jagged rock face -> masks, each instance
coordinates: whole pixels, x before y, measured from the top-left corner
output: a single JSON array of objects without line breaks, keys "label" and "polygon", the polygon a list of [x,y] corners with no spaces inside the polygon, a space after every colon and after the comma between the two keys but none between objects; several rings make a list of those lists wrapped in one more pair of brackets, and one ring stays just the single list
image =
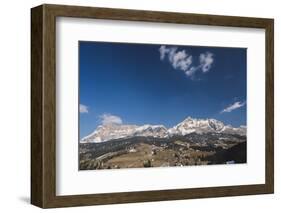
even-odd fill
[{"label": "jagged rock face", "polygon": [[98,126],[98,127],[94,132],[89,135],[85,137],[80,141],[83,143],[93,142],[97,143],[111,140],[121,138],[125,138],[129,136],[129,135],[133,135],[137,127],[136,125],[128,125],[110,124],[106,124],[108,125],[104,125]]},{"label": "jagged rock face", "polygon": [[224,124],[221,122],[217,120],[213,119],[208,119],[208,123],[211,128],[216,131],[222,131],[224,127]]},{"label": "jagged rock face", "polygon": [[224,125],[222,122],[215,119],[196,119],[189,117],[183,121],[175,126],[169,129],[162,125],[146,125],[140,126],[132,125],[110,124],[99,126],[94,132],[84,138],[79,142],[84,143],[96,143],[108,141],[115,139],[126,138],[137,136],[149,137],[162,138],[168,138],[172,136],[178,135],[183,136],[193,133],[201,134],[208,133],[222,133],[231,134],[246,135],[246,126],[241,126],[238,128],[233,127],[230,125]]},{"label": "jagged rock face", "polygon": [[168,137],[168,130],[162,125],[145,125],[137,128],[134,134],[136,136],[148,136],[153,137],[164,138]]}]

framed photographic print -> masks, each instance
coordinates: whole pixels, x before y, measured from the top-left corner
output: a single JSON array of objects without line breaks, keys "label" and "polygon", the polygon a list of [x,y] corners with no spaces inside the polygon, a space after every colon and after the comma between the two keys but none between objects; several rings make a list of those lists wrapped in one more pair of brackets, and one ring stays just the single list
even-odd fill
[{"label": "framed photographic print", "polygon": [[31,204],[44,208],[169,200],[273,193],[274,189],[274,84],[274,52],[273,19],[192,14],[54,5],[42,5],[31,9],[31,57],[32,109],[31,174]]}]

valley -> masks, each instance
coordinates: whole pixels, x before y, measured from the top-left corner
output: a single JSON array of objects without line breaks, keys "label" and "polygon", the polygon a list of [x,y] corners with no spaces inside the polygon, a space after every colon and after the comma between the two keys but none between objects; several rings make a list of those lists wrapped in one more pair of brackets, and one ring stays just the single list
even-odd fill
[{"label": "valley", "polygon": [[[80,170],[114,169],[127,168],[161,167],[184,166],[221,164],[246,163],[246,138],[242,136],[214,134],[210,134],[198,135],[192,134],[185,137],[176,137],[168,139],[158,139],[154,138],[138,137],[127,139],[119,139],[103,143],[80,144]],[[218,139],[224,136],[224,139]],[[208,142],[205,141],[209,138]]]}]

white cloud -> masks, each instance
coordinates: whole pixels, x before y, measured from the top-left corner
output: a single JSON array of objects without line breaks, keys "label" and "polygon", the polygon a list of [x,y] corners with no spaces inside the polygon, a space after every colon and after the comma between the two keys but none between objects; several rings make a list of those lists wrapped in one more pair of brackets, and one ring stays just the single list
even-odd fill
[{"label": "white cloud", "polygon": [[193,65],[193,56],[188,54],[185,50],[180,50],[179,51],[177,47],[166,47],[165,45],[161,45],[159,49],[160,55],[160,61],[164,61],[166,57],[167,59],[174,69],[183,71],[188,77],[192,77],[195,72],[201,69],[203,73],[209,71],[214,61],[213,54],[209,52],[201,53],[199,57],[199,64],[195,65]]},{"label": "white cloud", "polygon": [[209,71],[211,67],[213,62],[214,62],[213,54],[209,52],[205,52],[207,53],[201,53],[199,58],[200,64],[201,68],[202,66],[202,70],[203,72],[207,72]]},{"label": "white cloud", "polygon": [[164,60],[166,53],[170,52],[169,51],[168,47],[167,49],[166,46],[162,45],[161,45],[159,49],[160,55],[160,59],[163,60]]},{"label": "white cloud", "polygon": [[170,48],[163,45],[159,47],[160,56],[160,60],[164,60],[167,54],[167,57],[170,63],[173,67],[174,69],[178,69],[186,72],[192,63],[192,56],[187,54],[185,50],[178,51],[177,48],[178,47],[172,47]]},{"label": "white cloud", "polygon": [[238,101],[230,105],[221,111],[221,113],[230,112],[236,109],[243,107],[246,103],[245,101],[243,102]]},{"label": "white cloud", "polygon": [[192,56],[190,56],[187,54],[186,54],[185,50],[181,50],[183,51],[179,51],[174,54],[173,53],[173,58],[171,62],[174,68],[176,69],[187,70],[192,63]]},{"label": "white cloud", "polygon": [[101,122],[103,125],[110,124],[121,124],[123,123],[122,119],[118,116],[109,114],[105,113],[107,114],[104,114],[100,116],[101,120]]},{"label": "white cloud", "polygon": [[85,105],[81,104],[80,103],[79,108],[80,113],[88,113],[89,112],[88,109],[89,107]]}]

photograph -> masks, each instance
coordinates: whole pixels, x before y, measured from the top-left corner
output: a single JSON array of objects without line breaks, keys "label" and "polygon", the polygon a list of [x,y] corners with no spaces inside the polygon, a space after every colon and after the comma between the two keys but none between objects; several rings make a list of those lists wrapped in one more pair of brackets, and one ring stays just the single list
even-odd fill
[{"label": "photograph", "polygon": [[155,10],[143,7],[111,7],[95,6],[44,4],[32,7],[29,25],[26,29],[30,31],[30,76],[28,80],[30,91],[30,155],[29,182],[30,203],[41,208],[53,208],[194,199],[254,195],[274,193],[274,122],[274,31],[276,23],[272,15],[247,14],[247,7],[239,7],[239,13],[220,13],[212,2],[204,13],[174,10],[169,7]]},{"label": "photograph", "polygon": [[125,43],[92,41],[78,41],[79,71],[79,104],[78,109],[79,125],[78,132],[79,160],[78,165],[79,170],[94,170],[136,168],[202,166],[224,164],[228,166],[235,166],[235,164],[247,163],[247,48],[166,44]]}]

